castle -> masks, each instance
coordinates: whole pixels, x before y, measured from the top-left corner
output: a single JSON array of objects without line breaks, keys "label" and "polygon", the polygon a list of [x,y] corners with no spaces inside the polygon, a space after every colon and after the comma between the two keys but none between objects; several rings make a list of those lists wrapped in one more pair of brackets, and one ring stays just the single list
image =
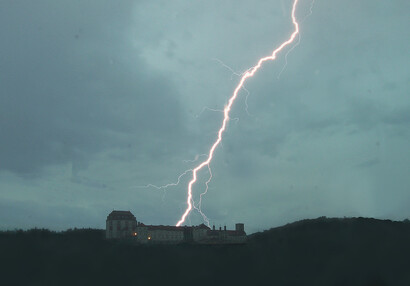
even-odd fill
[{"label": "castle", "polygon": [[184,243],[217,244],[237,244],[246,242],[246,234],[244,230],[244,223],[236,223],[235,230],[227,230],[226,226],[222,229],[216,230],[214,225],[212,229],[203,224],[196,226],[180,226],[146,225],[137,221],[135,216],[129,211],[120,211],[114,210],[107,216],[106,225],[106,239],[130,239],[140,243],[167,243],[171,244]]}]

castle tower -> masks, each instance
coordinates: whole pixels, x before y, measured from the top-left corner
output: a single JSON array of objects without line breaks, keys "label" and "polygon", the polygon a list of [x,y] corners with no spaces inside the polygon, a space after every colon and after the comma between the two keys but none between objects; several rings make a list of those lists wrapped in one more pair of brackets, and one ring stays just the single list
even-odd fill
[{"label": "castle tower", "polygon": [[236,231],[239,232],[244,232],[244,224],[242,223],[236,223],[235,228]]},{"label": "castle tower", "polygon": [[108,216],[106,222],[106,239],[121,238],[128,237],[132,236],[135,232],[137,223],[135,216],[129,211],[121,211],[113,210]]}]

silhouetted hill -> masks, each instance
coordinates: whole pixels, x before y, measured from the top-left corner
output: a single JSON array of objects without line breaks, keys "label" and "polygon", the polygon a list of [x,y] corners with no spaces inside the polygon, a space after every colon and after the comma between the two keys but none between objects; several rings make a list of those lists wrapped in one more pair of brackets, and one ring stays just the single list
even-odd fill
[{"label": "silhouetted hill", "polygon": [[0,285],[160,285],[255,285],[355,285],[366,286],[389,285],[410,285],[410,223],[361,218],[337,219],[322,218],[301,221],[250,235],[247,245],[135,245],[118,241],[108,241],[104,239],[104,231],[91,229],[71,230],[60,233],[39,229],[24,231],[0,232]]}]

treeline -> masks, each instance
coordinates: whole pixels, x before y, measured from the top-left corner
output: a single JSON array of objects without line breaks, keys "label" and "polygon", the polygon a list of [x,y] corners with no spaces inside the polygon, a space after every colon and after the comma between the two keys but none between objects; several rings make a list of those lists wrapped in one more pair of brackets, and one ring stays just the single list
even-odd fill
[{"label": "treeline", "polygon": [[246,245],[135,245],[125,242],[104,240],[104,230],[88,229],[77,229],[60,232],[38,229],[0,232],[0,285],[184,285],[279,285],[361,285],[365,286],[398,285],[410,285],[410,225],[409,221],[399,222],[363,218],[331,219],[323,217],[312,220],[304,220],[251,235]]}]

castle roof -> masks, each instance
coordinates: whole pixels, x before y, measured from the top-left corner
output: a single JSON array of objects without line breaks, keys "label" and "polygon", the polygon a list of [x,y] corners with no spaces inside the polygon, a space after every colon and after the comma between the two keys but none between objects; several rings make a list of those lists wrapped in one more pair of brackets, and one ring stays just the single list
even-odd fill
[{"label": "castle roof", "polygon": [[186,229],[203,229],[210,230],[210,228],[203,224],[202,224],[198,226],[177,226],[159,225],[146,225],[142,223],[140,223],[139,226],[146,227],[150,230],[158,230],[177,231],[183,231]]},{"label": "castle roof", "polygon": [[151,230],[159,230],[176,231],[183,231],[184,229],[184,227],[171,226],[163,225],[147,225],[148,229]]},{"label": "castle roof", "polygon": [[207,234],[210,236],[219,236],[221,234],[225,234],[229,236],[243,236],[247,234],[243,231],[231,230],[208,230]]},{"label": "castle roof", "polygon": [[129,211],[118,211],[114,210],[108,215],[107,220],[136,220],[135,216]]},{"label": "castle roof", "polygon": [[210,228],[204,224],[203,223],[198,226],[195,228],[210,230]]}]

